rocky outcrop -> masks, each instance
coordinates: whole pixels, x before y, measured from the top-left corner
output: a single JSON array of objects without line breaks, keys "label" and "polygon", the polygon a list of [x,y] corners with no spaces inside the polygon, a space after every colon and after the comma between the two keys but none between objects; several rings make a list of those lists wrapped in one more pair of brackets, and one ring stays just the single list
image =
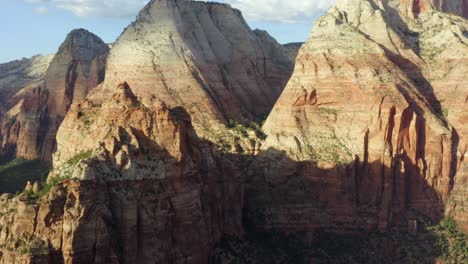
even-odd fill
[{"label": "rocky outcrop", "polygon": [[302,48],[296,62],[295,72],[266,122],[264,130],[268,136],[264,149],[253,169],[246,194],[248,211],[253,213],[259,226],[289,230],[311,231],[317,228],[353,229],[358,228],[386,230],[389,226],[406,226],[410,220],[427,221],[438,221],[447,213],[453,215],[464,229],[468,228],[464,211],[466,196],[466,170],[464,165],[466,128],[464,109],[466,105],[464,83],[466,60],[462,54],[467,54],[466,20],[440,12],[420,13],[417,18],[409,18],[398,7],[399,1],[359,1],[339,0],[326,15],[318,20],[309,40]]},{"label": "rocky outcrop", "polygon": [[412,13],[415,17],[422,13],[426,13],[435,10],[457,15],[468,18],[468,1],[464,0],[401,0],[401,2],[405,8],[408,13]]},{"label": "rocky outcrop", "polygon": [[298,54],[300,49],[304,43],[302,42],[296,42],[292,43],[288,43],[283,45],[287,50],[288,54],[291,59],[295,61],[296,58]]},{"label": "rocky outcrop", "polygon": [[[241,180],[232,163],[216,153],[212,145],[198,138],[192,127],[190,118],[184,109],[179,107],[170,109],[163,103],[155,99],[152,105],[146,105],[137,99],[127,83],[119,85],[112,97],[100,107],[95,107],[86,101],[71,108],[59,131],[58,142],[58,151],[54,158],[55,170],[49,177],[49,184],[69,179],[52,187],[50,192],[41,197],[33,192],[26,192],[15,198],[3,196],[0,206],[6,213],[1,216],[0,242],[3,246],[0,263],[8,263],[20,259],[26,262],[37,263],[28,253],[46,263],[207,263],[212,249],[223,234],[241,235],[242,189]],[[73,146],[67,142],[76,139],[81,143]]]},{"label": "rocky outcrop", "polygon": [[0,101],[2,109],[8,109],[7,101],[23,88],[29,84],[37,82],[44,78],[49,65],[54,56],[50,55],[44,56],[38,55],[28,59],[24,58],[23,59],[1,64],[0,65]]},{"label": "rocky outcrop", "polygon": [[[55,263],[208,263],[213,250],[224,234],[238,236],[242,235],[243,182],[236,166],[211,143],[198,137],[197,132],[216,141],[216,135],[228,132],[228,124],[247,137],[246,144],[255,149],[256,136],[239,124],[265,116],[279,95],[292,70],[292,62],[283,47],[275,42],[266,32],[251,31],[238,11],[222,4],[169,0],[154,0],[149,3],[113,46],[107,65],[105,82],[92,91],[86,99],[77,101],[88,91],[87,86],[99,77],[101,49],[90,49],[96,52],[93,62],[84,67],[72,61],[70,65],[64,61],[76,51],[87,59],[86,54],[80,53],[94,47],[71,48],[80,40],[66,41],[57,54],[65,54],[51,64],[42,88],[32,89],[26,102],[33,113],[44,113],[57,119],[46,119],[61,124],[56,137],[57,150],[53,156],[54,171],[49,175],[48,183],[35,191],[30,185],[19,197],[4,196],[0,208],[6,208],[0,222],[1,264],[13,261]],[[63,121],[58,118],[63,111],[68,111]],[[35,115],[38,124],[42,124],[41,115]],[[47,137],[53,135],[48,128],[44,132]],[[33,136],[39,125],[29,130]],[[18,210],[10,210],[10,205]]]},{"label": "rocky outcrop", "polygon": [[61,46],[51,62],[43,78],[27,86],[19,92],[10,101],[9,110],[5,113],[2,123],[2,152],[10,156],[23,157],[29,159],[41,159],[50,161],[55,147],[55,137],[58,127],[66,114],[71,104],[75,101],[83,99],[91,89],[99,84],[104,79],[104,72],[108,49],[107,45],[99,38],[86,30],[79,29],[71,32]]},{"label": "rocky outcrop", "polygon": [[225,4],[172,0],[152,1],[141,11],[136,20],[124,32],[113,46],[108,62],[105,81],[99,88],[93,91],[89,99],[96,104],[100,104],[111,95],[114,88],[123,81],[128,83],[145,104],[149,104],[148,100],[155,96],[171,107],[182,106],[190,113],[197,133],[213,141],[218,141],[226,131],[226,126],[230,119],[245,125],[250,121],[264,118],[269,112],[291,74],[293,64],[280,45],[264,32],[253,32],[241,16],[240,12]]}]

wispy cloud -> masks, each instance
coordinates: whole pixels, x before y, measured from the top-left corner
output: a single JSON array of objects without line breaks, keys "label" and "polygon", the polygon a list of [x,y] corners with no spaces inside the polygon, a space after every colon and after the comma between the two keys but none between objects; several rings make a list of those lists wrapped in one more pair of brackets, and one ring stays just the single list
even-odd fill
[{"label": "wispy cloud", "polygon": [[39,6],[35,8],[35,12],[41,15],[46,15],[49,11],[49,9],[47,7],[43,6]]},{"label": "wispy cloud", "polygon": [[[254,21],[274,22],[285,23],[309,22],[328,9],[335,0],[219,0],[222,2],[230,4],[234,7],[242,11],[247,20]],[[70,11],[77,16],[84,17],[97,17],[126,18],[135,17],[138,12],[149,0],[24,0],[40,6],[35,10],[39,13],[46,13],[50,7],[53,7]]]},{"label": "wispy cloud", "polygon": [[273,22],[288,23],[309,22],[327,10],[336,0],[225,0],[224,2],[231,4],[234,7],[240,9],[248,20]]},{"label": "wispy cloud", "polygon": [[43,8],[53,7],[70,11],[75,15],[81,17],[96,17],[119,18],[127,18],[134,17],[138,12],[149,0],[27,0],[25,1],[34,4],[41,4]]}]

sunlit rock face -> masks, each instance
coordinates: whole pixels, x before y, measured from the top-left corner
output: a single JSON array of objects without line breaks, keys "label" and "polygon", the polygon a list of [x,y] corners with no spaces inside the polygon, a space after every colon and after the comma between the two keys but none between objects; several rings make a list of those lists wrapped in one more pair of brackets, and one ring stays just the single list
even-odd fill
[{"label": "sunlit rock face", "polygon": [[225,4],[187,1],[151,1],[140,13],[135,22],[131,23],[113,46],[108,62],[105,81],[99,88],[93,91],[90,100],[98,104],[111,95],[115,86],[124,81],[131,86],[137,97],[141,97],[144,105],[155,96],[171,107],[182,106],[191,114],[196,131],[202,136],[214,141],[225,131],[225,126],[230,119],[243,123],[266,116],[279,96],[293,69],[293,62],[286,50],[265,32],[251,30],[239,11]]},{"label": "sunlit rock face", "polygon": [[[0,240],[3,246],[0,263],[10,263],[15,259],[21,259],[28,263],[58,263],[154,263],[208,263],[211,252],[223,234],[242,235],[242,181],[239,173],[233,163],[215,151],[214,146],[197,136],[191,124],[190,115],[182,108],[168,108],[163,102],[155,100],[150,108],[141,103],[126,82],[116,87],[112,96],[100,107],[95,107],[87,101],[75,105],[71,108],[58,133],[58,151],[55,156],[55,168],[49,176],[49,181],[59,178],[68,178],[63,183],[53,186],[51,191],[36,198],[34,190],[15,197],[4,195],[0,201],[0,209],[4,212],[0,218]],[[24,252],[23,247],[31,248],[32,254]],[[81,144],[68,144],[75,140]],[[8,208],[18,208],[14,212]]]},{"label": "sunlit rock face", "polygon": [[34,83],[42,79],[45,75],[52,59],[53,59],[54,55],[45,55],[47,56],[38,55],[28,59],[24,58],[23,59],[1,64],[0,65],[0,101],[4,109],[8,108],[7,104],[11,98],[23,88],[29,84]]},{"label": "sunlit rock face", "polygon": [[[436,7],[414,16],[407,16],[404,1],[363,1],[339,0],[316,24],[308,41],[300,50],[293,75],[266,122],[264,130],[268,137],[263,147],[265,151],[252,171],[253,178],[246,195],[251,212],[264,212],[266,221],[263,226],[308,230],[320,227],[345,228],[361,227],[385,229],[392,225],[404,225],[411,219],[430,219],[437,221],[446,214],[452,214],[464,229],[468,228],[466,209],[466,184],[468,173],[465,163],[468,130],[466,109],[468,92],[466,85],[468,46],[468,22],[461,17],[437,11]],[[462,14],[459,9],[454,11],[443,5],[449,13]]]},{"label": "sunlit rock face", "polygon": [[46,72],[34,80],[7,101],[7,109],[2,121],[2,144],[3,152],[12,156],[36,159],[51,160],[52,154],[56,147],[55,136],[59,125],[73,102],[83,99],[91,89],[98,85],[103,80],[107,54],[109,50],[107,46],[100,38],[85,30],[79,29],[71,32],[62,44],[48,66]]}]

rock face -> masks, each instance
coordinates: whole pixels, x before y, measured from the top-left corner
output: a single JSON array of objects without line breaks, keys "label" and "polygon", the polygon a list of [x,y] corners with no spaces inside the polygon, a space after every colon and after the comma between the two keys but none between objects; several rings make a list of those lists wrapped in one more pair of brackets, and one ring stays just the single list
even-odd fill
[{"label": "rock face", "polygon": [[468,0],[403,0],[401,1],[406,8],[406,10],[416,16],[422,13],[426,13],[431,11],[436,10],[453,14],[468,18]]},{"label": "rock face", "polygon": [[[49,68],[42,85],[28,88],[17,111],[19,117],[10,121],[8,138],[22,151],[33,142],[45,142],[42,149],[53,150],[53,136],[58,126],[52,173],[42,187],[31,183],[18,196],[4,195],[0,197],[0,263],[211,263],[210,255],[224,261],[256,262],[250,256],[265,255],[263,263],[303,263],[299,255],[291,257],[281,250],[277,259],[264,250],[249,249],[250,245],[286,243],[289,250],[298,242],[289,233],[303,233],[306,240],[314,240],[318,228],[346,234],[358,231],[386,231],[393,227],[400,227],[417,235],[419,223],[439,220],[445,215],[452,215],[466,231],[468,224],[466,205],[468,169],[465,163],[467,144],[467,43],[468,24],[451,2],[426,8],[429,2],[390,0],[339,0],[317,23],[308,42],[300,48],[293,75],[263,127],[267,137],[257,157],[220,150],[216,137],[232,126],[253,139],[254,148],[257,138],[239,124],[260,118],[269,111],[291,69],[294,50],[279,45],[264,31],[251,31],[238,12],[227,5],[177,0],[152,0],[112,46],[106,67],[105,80],[90,92],[102,79],[107,46],[86,31],[74,31],[60,49]],[[259,234],[272,229],[282,231],[272,240],[238,238],[251,228]]]},{"label": "rock face", "polygon": [[43,78],[27,86],[9,101],[9,108],[2,121],[2,148],[4,153],[13,156],[35,159],[51,160],[52,153],[55,149],[55,137],[57,129],[72,103],[85,97],[90,89],[98,85],[104,79],[104,72],[108,49],[107,45],[99,38],[86,30],[79,29],[71,32],[67,37],[52,60]]},{"label": "rock face", "polygon": [[215,141],[225,130],[225,126],[230,119],[243,123],[265,117],[280,94],[292,71],[293,63],[289,58],[285,49],[264,32],[252,31],[241,16],[240,12],[224,4],[174,0],[159,0],[150,2],[140,13],[135,22],[131,24],[114,44],[109,57],[105,81],[98,89],[94,90],[89,99],[96,104],[100,104],[111,95],[114,88],[123,81],[128,82],[138,97],[142,98],[144,104],[148,104],[147,100],[157,97],[171,107],[182,106],[191,114],[197,134]]},{"label": "rock face", "polygon": [[0,64],[0,97],[2,108],[6,107],[7,99],[13,97],[16,93],[29,84],[37,82],[42,79],[43,79],[50,63],[53,58],[53,55],[44,56],[38,55],[28,59],[25,58],[20,60]]},{"label": "rock face", "polygon": [[400,1],[339,0],[324,17],[318,20],[310,38],[300,51],[292,77],[265,124],[264,131],[268,136],[262,154],[254,167],[246,195],[248,211],[253,213],[259,226],[310,231],[322,227],[341,229],[351,228],[382,229],[396,225],[405,225],[411,220],[439,220],[446,213],[453,215],[464,229],[468,228],[466,209],[467,182],[466,155],[467,143],[466,100],[468,93],[465,77],[468,73],[466,58],[468,51],[467,20],[440,12],[421,13],[415,18],[406,17]]},{"label": "rock face", "polygon": [[[50,177],[66,177],[72,179],[53,187],[51,192],[36,201],[24,194],[16,198],[1,200],[0,208],[9,213],[2,214],[0,240],[4,247],[0,263],[10,263],[15,259],[21,259],[28,263],[38,261],[26,256],[23,247],[33,252],[33,256],[46,263],[180,263],[207,263],[211,250],[223,234],[241,235],[242,189],[240,177],[230,162],[215,152],[211,144],[199,139],[192,128],[190,118],[183,108],[168,109],[163,102],[155,100],[152,105],[145,105],[136,98],[128,84],[122,83],[115,91],[112,97],[100,107],[95,108],[86,101],[71,108],[59,131],[58,142],[59,150],[55,156],[55,170]],[[66,156],[70,147],[69,141],[79,137],[81,152],[73,157]],[[60,137],[63,131],[75,131],[70,139]],[[11,213],[8,208],[19,208]],[[22,244],[11,242],[21,240]]]},{"label": "rock face", "polygon": [[283,45],[287,50],[289,55],[292,60],[295,60],[298,54],[300,49],[304,43],[300,42],[296,42],[298,43],[288,43]]}]

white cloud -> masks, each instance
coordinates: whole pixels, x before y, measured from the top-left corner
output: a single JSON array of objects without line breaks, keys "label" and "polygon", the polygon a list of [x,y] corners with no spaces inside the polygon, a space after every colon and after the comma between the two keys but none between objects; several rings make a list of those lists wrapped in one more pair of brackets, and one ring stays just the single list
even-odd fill
[{"label": "white cloud", "polygon": [[260,21],[265,21],[286,23],[309,22],[327,10],[336,0],[225,0],[224,2],[231,4],[234,7],[241,10],[244,16],[247,20]]},{"label": "white cloud", "polygon": [[[246,19],[252,21],[262,21],[286,23],[308,22],[315,18],[329,8],[335,0],[218,0],[221,2],[225,2],[242,11]],[[39,13],[46,11],[48,7],[54,7],[71,11],[76,15],[82,17],[124,17],[128,18],[135,17],[138,12],[149,0],[24,0],[34,4],[48,5],[39,7],[41,11],[37,10]]]},{"label": "white cloud", "polygon": [[25,0],[28,2],[38,4],[45,4],[49,6],[70,11],[77,16],[82,17],[103,17],[122,18],[135,17],[138,12],[149,0]]},{"label": "white cloud", "polygon": [[36,8],[35,11],[37,13],[41,15],[46,15],[48,13],[49,9],[47,7],[43,6],[40,6]]}]

